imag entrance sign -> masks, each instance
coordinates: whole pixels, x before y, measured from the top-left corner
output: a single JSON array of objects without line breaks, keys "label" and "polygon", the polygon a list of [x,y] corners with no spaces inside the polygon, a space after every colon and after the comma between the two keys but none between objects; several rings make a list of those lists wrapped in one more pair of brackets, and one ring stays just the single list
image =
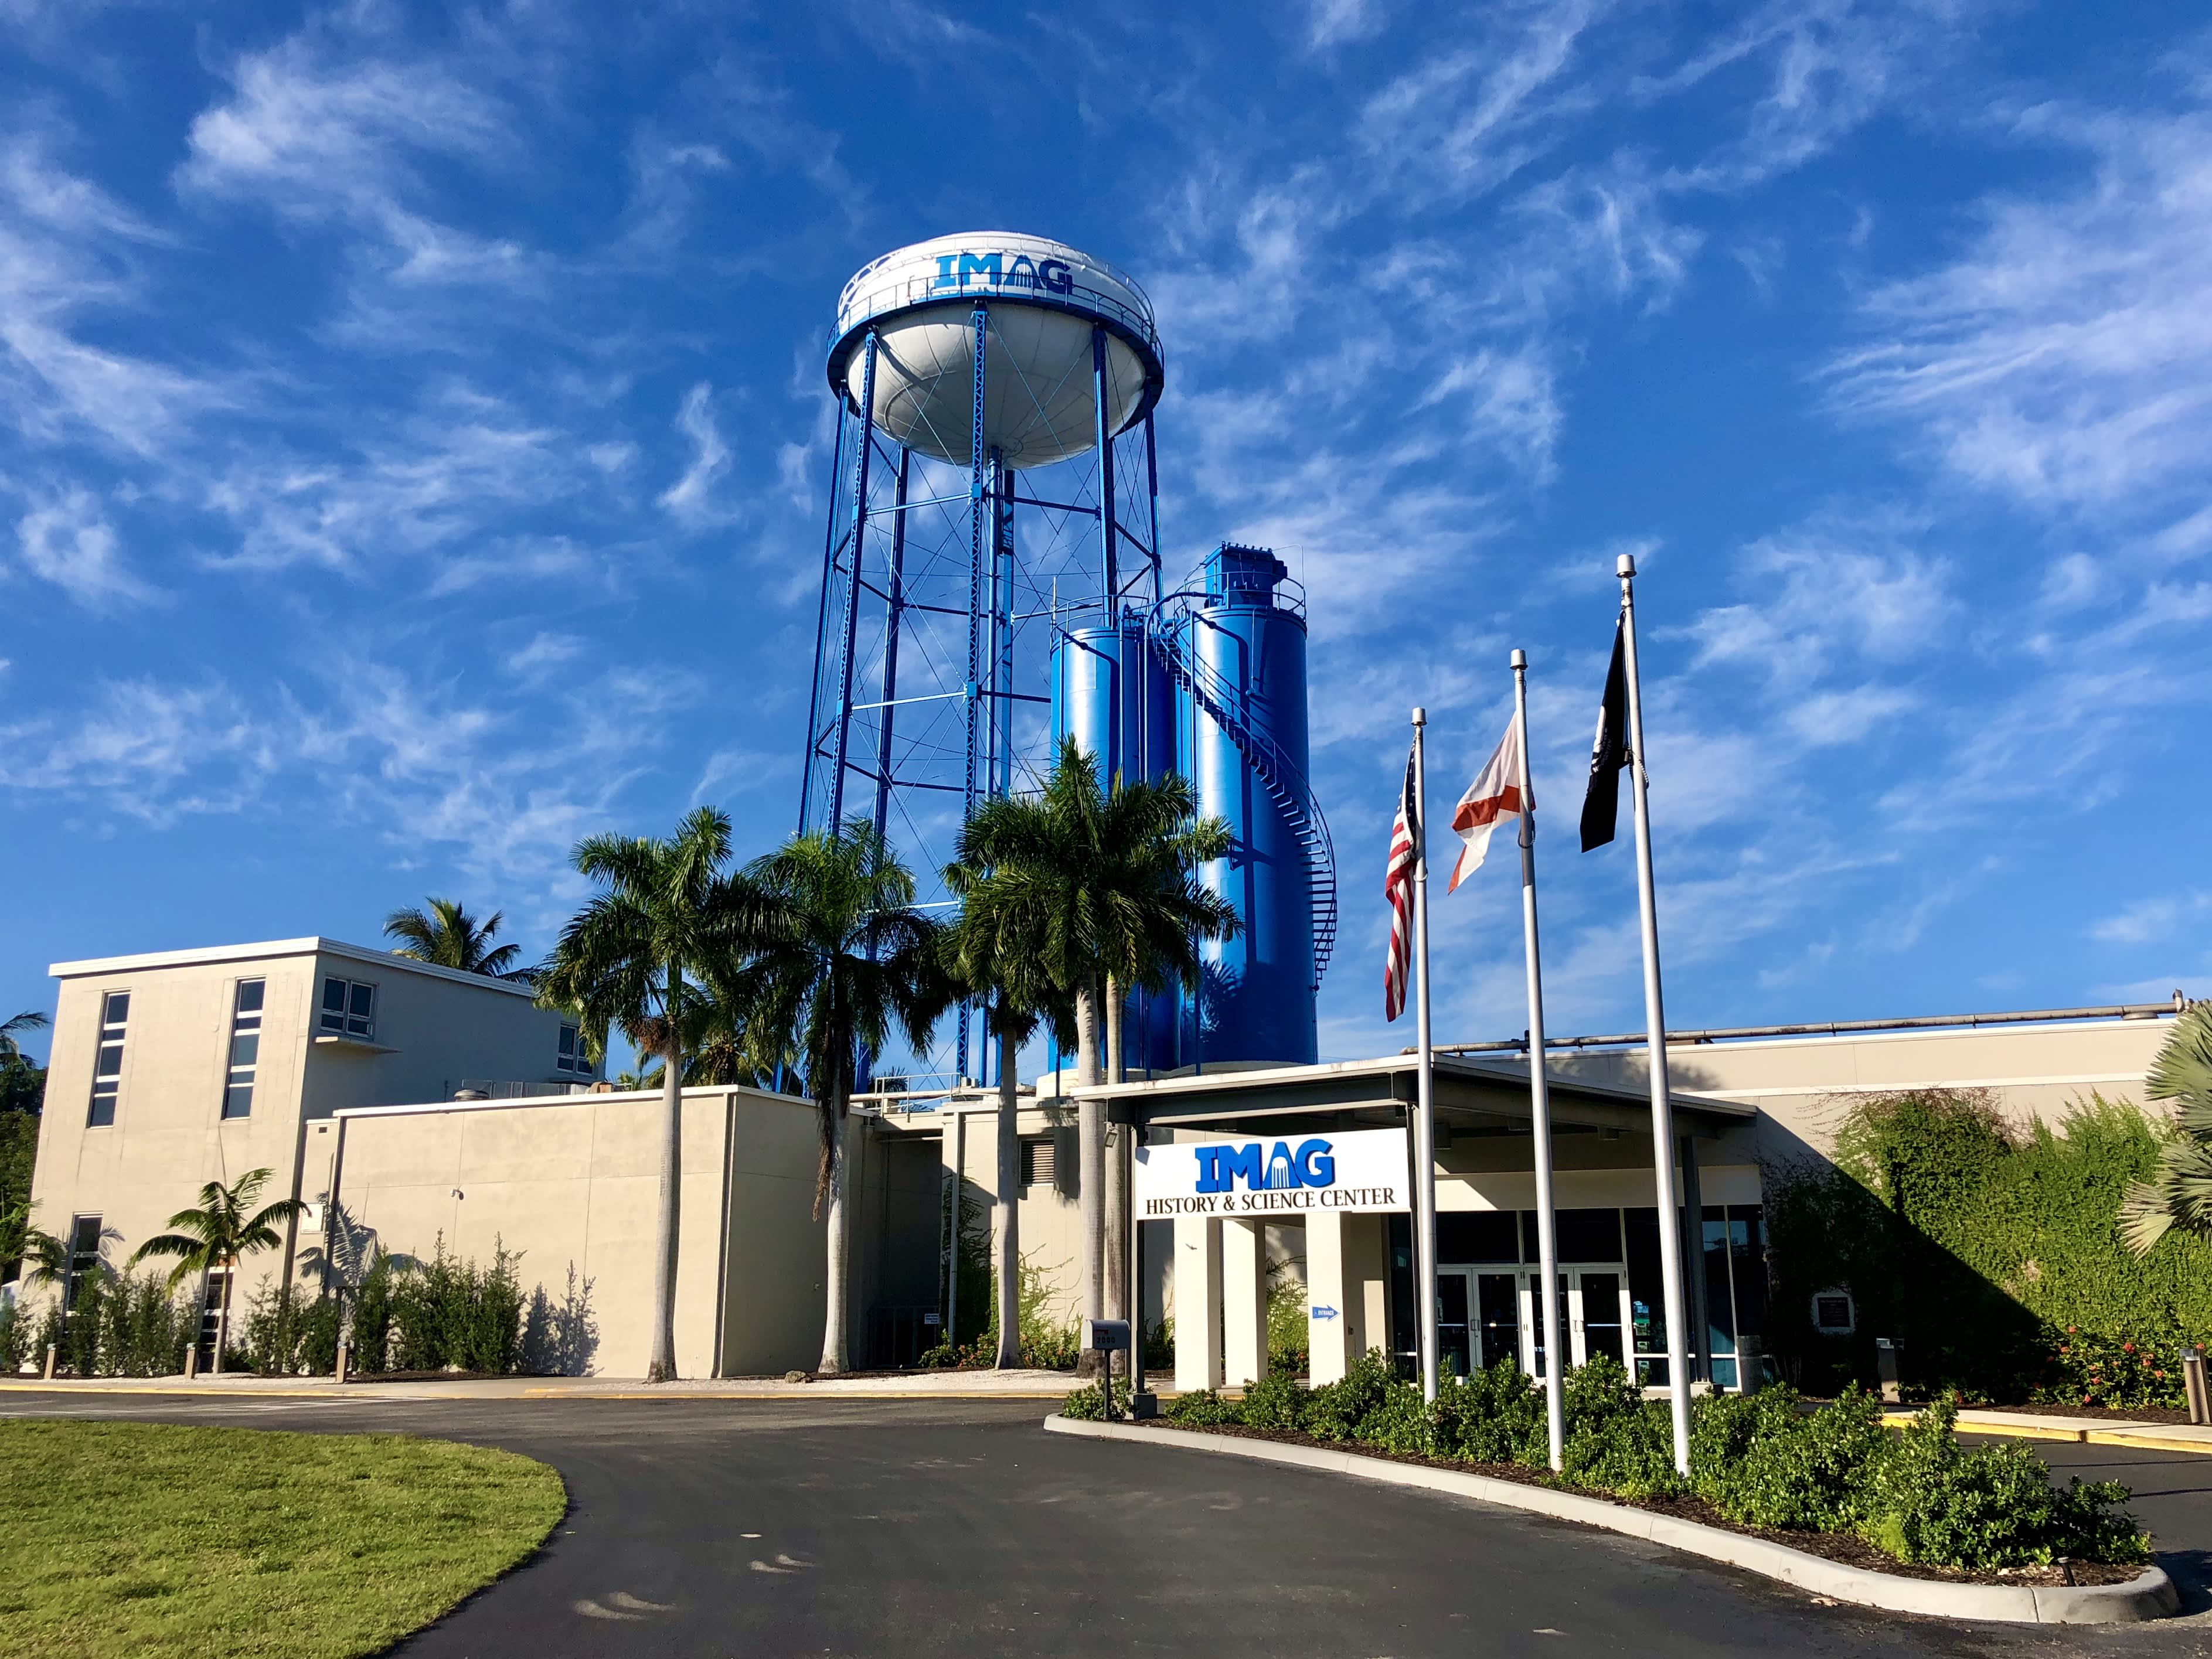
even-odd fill
[{"label": "imag entrance sign", "polygon": [[1146,1220],[1188,1217],[1407,1211],[1411,1207],[1407,1133],[1401,1128],[1304,1136],[1144,1146],[1134,1149],[1137,1214]]}]

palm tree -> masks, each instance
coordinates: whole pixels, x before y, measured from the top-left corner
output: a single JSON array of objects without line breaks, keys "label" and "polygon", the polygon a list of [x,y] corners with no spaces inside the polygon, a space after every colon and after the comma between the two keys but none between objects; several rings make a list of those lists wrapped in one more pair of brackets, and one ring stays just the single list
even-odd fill
[{"label": "palm tree", "polygon": [[28,1063],[15,1039],[16,1033],[45,1029],[51,1024],[48,1017],[40,1011],[25,1011],[0,1024],[0,1066]]},{"label": "palm tree", "polygon": [[[1098,1010],[1108,1006],[1118,1036],[1120,1001],[1133,986],[1197,988],[1200,939],[1233,938],[1239,921],[1225,902],[1194,880],[1195,863],[1227,854],[1232,838],[1221,819],[1197,820],[1195,794],[1188,781],[1171,774],[1155,782],[1115,781],[1102,788],[1096,761],[1072,739],[1064,739],[1043,790],[1035,799],[1001,798],[981,804],[963,828],[957,852],[968,872],[962,925],[991,939],[994,959],[1030,963],[1027,971],[1073,1002],[1080,1083],[1098,1083]],[[1106,1304],[1105,1156],[1103,1106],[1094,1097],[1079,1105],[1079,1198],[1086,1252],[1085,1303],[1091,1317],[1103,1317]]]},{"label": "palm tree", "polygon": [[[197,1273],[204,1279],[215,1270],[234,1269],[246,1256],[284,1243],[274,1224],[294,1219],[304,1213],[307,1206],[297,1199],[282,1198],[248,1213],[272,1171],[265,1167],[246,1173],[230,1188],[212,1181],[201,1188],[199,1207],[174,1213],[167,1224],[178,1231],[154,1236],[141,1244],[128,1261],[131,1267],[149,1256],[177,1258],[166,1286],[172,1293],[186,1276]],[[234,1271],[225,1273],[218,1314],[213,1367],[217,1376],[222,1372]]]},{"label": "palm tree", "polygon": [[514,967],[521,948],[514,942],[495,947],[490,944],[503,923],[503,912],[495,912],[480,921],[469,915],[459,902],[434,896],[428,901],[428,909],[405,907],[391,912],[383,928],[386,937],[407,941],[393,953],[461,971],[510,980],[530,981],[538,969]]},{"label": "palm tree", "polygon": [[1048,1018],[1065,1041],[1073,1033],[1071,1006],[1041,978],[1023,940],[997,933],[988,904],[970,902],[988,878],[988,871],[956,861],[943,872],[947,888],[963,904],[960,916],[945,932],[945,951],[948,971],[965,991],[987,1000],[986,1026],[999,1042],[996,1194],[993,1219],[993,1271],[995,1288],[998,1348],[993,1363],[1000,1369],[1017,1368],[1020,1364],[1018,1195],[1020,1181],[1018,1085],[1019,1049]]},{"label": "palm tree", "polygon": [[724,871],[731,853],[729,818],[717,810],[702,806],[688,814],[668,839],[594,836],[579,843],[571,856],[574,868],[605,888],[569,921],[537,983],[540,1005],[574,1012],[598,1045],[611,1025],[621,1025],[635,1042],[647,1037],[664,1060],[662,1147],[656,1239],[654,1308],[647,1380],[658,1382],[676,1377],[673,1320],[677,1273],[684,1057],[697,994],[687,979],[720,962],[730,951],[738,885]]},{"label": "palm tree", "polygon": [[827,1216],[827,1301],[821,1373],[833,1375],[848,1369],[847,1296],[850,1211],[847,1201],[845,1122],[860,1055],[873,1060],[896,1031],[917,1050],[927,1047],[936,1019],[951,998],[942,969],[937,926],[915,903],[915,879],[867,818],[857,816],[837,828],[795,836],[781,848],[747,866],[744,957],[727,980],[727,999],[757,1038],[756,1064],[769,1057],[763,1046],[776,1033],[803,1057],[809,1090],[817,1104],[820,1139],[815,1217]]},{"label": "palm tree", "polygon": [[2212,1002],[2198,1001],[2183,1011],[2146,1076],[2146,1092],[2152,1100],[2173,1103],[2178,1109],[2174,1132],[2161,1147],[2159,1166],[2148,1181],[2132,1185],[2123,1201],[2123,1236],[2137,1254],[2147,1254],[2168,1231],[2178,1230],[2201,1238],[2212,1238]]}]

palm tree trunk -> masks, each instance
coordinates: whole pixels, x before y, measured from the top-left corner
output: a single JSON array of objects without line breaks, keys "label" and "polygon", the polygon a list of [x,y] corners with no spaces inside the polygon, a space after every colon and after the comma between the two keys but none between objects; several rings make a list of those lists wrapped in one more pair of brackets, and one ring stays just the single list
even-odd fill
[{"label": "palm tree trunk", "polygon": [[[1105,1271],[1105,1310],[1107,1318],[1129,1319],[1127,1220],[1129,1129],[1125,1126],[1109,1127],[1103,1158],[1104,1176],[1103,1259]],[[1116,1086],[1126,1080],[1123,1042],[1124,991],[1113,976],[1106,981],[1105,1028],[1105,1081]]]},{"label": "palm tree trunk", "polygon": [[1018,1368],[1022,1362],[1018,1303],[1018,1206],[1020,1168],[1017,1069],[1018,1045],[1009,1031],[1000,1032],[996,1199],[994,1208],[994,1260],[999,1340],[994,1364],[1000,1369]]},{"label": "palm tree trunk", "polygon": [[213,1361],[213,1374],[219,1376],[224,1374],[224,1354],[227,1345],[228,1324],[235,1264],[234,1261],[222,1276]]},{"label": "palm tree trunk", "polygon": [[[1083,1305],[1085,1316],[1096,1320],[1105,1317],[1103,1103],[1094,1097],[1080,1100],[1078,1109],[1079,1156],[1079,1215],[1084,1249]],[[1079,1029],[1079,1086],[1099,1082],[1097,986],[1086,983],[1078,988],[1076,1014]]]},{"label": "palm tree trunk", "polygon": [[673,1336],[673,1319],[678,1267],[680,1210],[681,1097],[683,1038],[680,1022],[684,983],[679,964],[672,962],[668,966],[665,1022],[662,1143],[658,1196],[652,1346],[646,1378],[650,1383],[675,1380],[677,1374]]},{"label": "palm tree trunk", "polygon": [[823,1353],[817,1368],[818,1375],[836,1376],[849,1369],[848,1334],[849,1206],[847,1202],[847,1102],[848,1091],[841,1067],[833,1088],[834,1128],[830,1149],[830,1183],[826,1218],[826,1310]]}]

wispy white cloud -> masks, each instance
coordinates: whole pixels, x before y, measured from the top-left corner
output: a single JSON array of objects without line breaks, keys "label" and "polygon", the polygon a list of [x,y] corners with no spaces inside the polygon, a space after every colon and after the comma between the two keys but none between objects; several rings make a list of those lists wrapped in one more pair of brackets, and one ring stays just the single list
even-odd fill
[{"label": "wispy white cloud", "polygon": [[2164,894],[2130,902],[2116,913],[2092,925],[2089,935],[2100,942],[2137,945],[2169,939],[2185,922],[2197,922],[2212,913],[2212,893],[2194,890],[2185,893]]},{"label": "wispy white cloud", "polygon": [[140,309],[147,301],[137,260],[170,239],[98,185],[57,163],[44,137],[20,135],[0,143],[0,390],[9,421],[31,441],[49,447],[91,434],[108,446],[142,456],[157,455],[173,442],[184,422],[229,400],[215,379],[99,338],[95,324]]},{"label": "wispy white cloud", "polygon": [[133,573],[124,556],[118,537],[94,498],[85,489],[73,489],[37,501],[17,522],[17,540],[22,562],[31,574],[58,586],[80,605],[96,611],[119,604],[148,604],[161,595]]},{"label": "wispy white cloud", "polygon": [[526,252],[510,239],[483,236],[429,210],[420,161],[439,157],[503,170],[520,158],[514,126],[500,100],[457,72],[449,59],[392,61],[363,48],[341,27],[311,27],[264,52],[242,57],[231,70],[232,97],[195,118],[177,179],[180,189],[213,198],[259,203],[288,220],[309,224],[337,222],[374,233],[388,250],[381,275],[408,284],[514,279],[526,264]]},{"label": "wispy white cloud", "polygon": [[659,497],[660,506],[681,523],[694,529],[728,522],[734,514],[716,499],[717,487],[731,470],[732,456],[716,422],[711,386],[702,381],[687,391],[674,420],[675,428],[691,444],[692,458],[682,477]]},{"label": "wispy white cloud", "polygon": [[1830,363],[1830,387],[1841,409],[1907,426],[1956,475],[2037,509],[2133,510],[2179,499],[2184,512],[2205,510],[2205,453],[2212,443],[2212,117],[2203,110],[2116,116],[2045,106],[2023,112],[2012,125],[2021,142],[2066,146],[2088,156],[2091,175],[2069,189],[2008,192],[1981,204],[1979,229],[1958,258],[1869,294],[1862,312],[1871,338]]}]

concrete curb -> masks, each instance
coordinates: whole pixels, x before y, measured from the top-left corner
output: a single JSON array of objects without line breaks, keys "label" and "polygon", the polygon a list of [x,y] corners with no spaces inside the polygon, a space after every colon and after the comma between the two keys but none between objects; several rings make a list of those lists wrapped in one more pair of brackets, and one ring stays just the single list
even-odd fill
[{"label": "concrete curb", "polygon": [[2022,1623],[2103,1624],[2142,1622],[2178,1612],[2179,1594],[2164,1571],[2154,1565],[2130,1583],[2107,1586],[2051,1587],[1967,1584],[1905,1577],[1853,1567],[1756,1538],[1580,1494],[1346,1452],[1235,1437],[1068,1419],[1056,1415],[1044,1420],[1049,1432],[1183,1449],[1350,1475],[1395,1486],[1439,1492],[1620,1533],[1761,1574],[1820,1595],[1879,1609],[1941,1618]]}]

